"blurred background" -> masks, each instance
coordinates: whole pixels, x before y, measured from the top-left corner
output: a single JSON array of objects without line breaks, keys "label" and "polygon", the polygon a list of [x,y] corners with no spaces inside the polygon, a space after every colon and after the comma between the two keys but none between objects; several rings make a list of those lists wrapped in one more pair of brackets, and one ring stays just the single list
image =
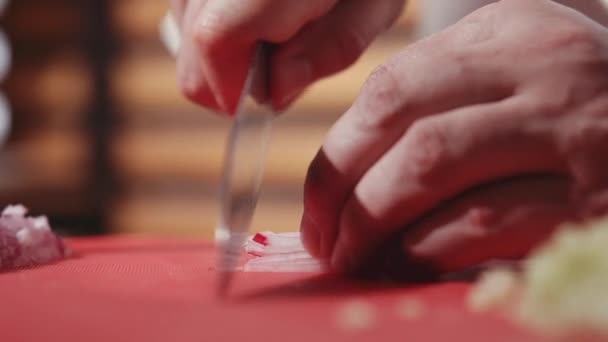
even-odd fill
[{"label": "blurred background", "polygon": [[[21,203],[29,207],[33,214],[47,214],[55,228],[64,234],[142,233],[176,237],[212,237],[217,218],[217,190],[229,120],[191,104],[181,96],[176,87],[174,61],[159,40],[159,24],[167,9],[167,0],[14,0],[9,2],[1,17],[0,28],[6,35],[12,65],[0,88],[8,100],[5,119],[10,119],[10,134],[0,153],[0,204]],[[325,133],[338,116],[347,109],[371,70],[404,45],[415,21],[415,2],[410,2],[407,13],[391,31],[382,36],[357,64],[347,71],[315,86],[284,115],[277,121],[265,176],[262,195],[253,225],[256,230],[290,231],[298,229],[302,206],[302,185],[308,164],[322,143]],[[4,130],[0,119],[0,139]]]},{"label": "blurred background", "polygon": [[[0,0],[0,112],[0,204],[21,203],[30,208],[33,214],[47,214],[55,228],[64,234],[73,235],[116,233],[145,234],[178,237],[212,237],[217,218],[217,193],[226,136],[230,121],[187,102],[176,89],[175,63],[159,40],[159,24],[167,9],[167,0],[11,0]],[[491,0],[410,0],[404,13],[393,28],[381,36],[357,63],[346,71],[313,86],[276,124],[259,205],[253,224],[254,230],[292,231],[298,229],[302,206],[302,185],[308,164],[320,146],[329,127],[349,107],[371,70],[402,48],[420,32],[432,32],[459,18],[473,8],[472,3],[487,3]]]}]

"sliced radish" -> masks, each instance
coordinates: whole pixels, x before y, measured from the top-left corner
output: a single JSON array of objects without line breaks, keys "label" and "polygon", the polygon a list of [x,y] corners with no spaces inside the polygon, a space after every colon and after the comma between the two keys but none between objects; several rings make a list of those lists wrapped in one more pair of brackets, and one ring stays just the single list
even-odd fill
[{"label": "sliced radish", "polygon": [[324,263],[310,255],[304,247],[300,239],[300,232],[283,233],[261,232],[248,239],[245,245],[246,252],[254,256],[243,266],[243,270],[247,272],[321,272],[324,268]]}]

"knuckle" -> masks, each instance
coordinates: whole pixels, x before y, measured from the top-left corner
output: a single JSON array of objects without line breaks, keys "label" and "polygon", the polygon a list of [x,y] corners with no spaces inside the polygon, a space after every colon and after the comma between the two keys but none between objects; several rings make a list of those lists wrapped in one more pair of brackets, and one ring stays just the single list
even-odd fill
[{"label": "knuckle", "polygon": [[413,172],[420,180],[426,180],[437,179],[439,171],[443,170],[445,165],[448,161],[448,139],[444,127],[436,122],[427,119],[415,122],[406,133],[406,137],[409,141],[407,153],[408,153],[408,164],[413,168]]},{"label": "knuckle", "polygon": [[208,13],[195,24],[189,31],[191,38],[202,51],[213,51],[227,42],[230,38],[229,32],[220,21],[213,13]]},{"label": "knuckle", "polygon": [[200,27],[193,33],[193,39],[196,43],[199,48],[202,52],[214,51],[225,42],[225,34],[218,30],[211,29],[207,27]]},{"label": "knuckle", "polygon": [[363,129],[385,129],[393,126],[398,115],[397,114],[405,99],[404,93],[401,90],[400,85],[390,64],[383,64],[376,68],[371,74],[364,84],[355,104],[356,110],[352,111],[357,114],[354,119],[356,125]]},{"label": "knuckle", "polygon": [[553,113],[558,116],[567,113],[579,113],[583,111],[606,93],[608,89],[608,82],[604,76],[608,70],[608,60],[605,56],[605,47],[601,47],[598,41],[588,32],[581,31],[577,29],[559,28],[544,44],[537,53],[544,54],[547,50],[554,51],[559,51],[554,61],[549,67],[553,69],[559,68],[560,73],[554,73],[546,69],[537,80],[545,86],[534,90],[535,97],[531,97],[524,103],[535,113]]},{"label": "knuckle", "polygon": [[548,49],[559,49],[568,48],[569,52],[575,50],[586,55],[598,55],[603,48],[598,39],[596,39],[594,32],[584,25],[573,22],[564,22],[554,28],[553,34],[548,37],[546,43]]},{"label": "knuckle", "polygon": [[452,51],[461,51],[463,46],[482,43],[490,40],[496,36],[494,25],[487,25],[485,21],[492,20],[488,18],[492,15],[493,11],[488,11],[492,13],[477,13],[475,12],[468,17],[449,28],[436,34],[436,38],[446,45],[450,47]]}]

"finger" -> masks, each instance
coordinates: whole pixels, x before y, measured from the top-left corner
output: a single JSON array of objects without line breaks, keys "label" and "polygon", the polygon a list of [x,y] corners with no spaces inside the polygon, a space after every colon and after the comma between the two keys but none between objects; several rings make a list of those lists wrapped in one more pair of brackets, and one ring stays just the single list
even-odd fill
[{"label": "finger", "polygon": [[433,265],[436,271],[443,272],[457,271],[472,267],[493,259],[517,259],[525,256],[549,237],[562,223],[578,220],[578,214],[570,198],[570,181],[564,178],[540,176],[515,179],[499,182],[467,193],[437,211],[409,230],[403,241],[403,247],[406,255],[422,263]]},{"label": "finger", "polygon": [[402,12],[404,0],[377,1],[359,0],[340,1],[327,15],[305,27],[292,39],[276,51],[273,60],[273,103],[276,108],[285,108],[303,89],[316,80],[344,69],[356,61],[362,53],[378,34],[389,28]]},{"label": "finger", "polygon": [[499,179],[531,173],[545,173],[566,174],[566,169],[554,145],[553,134],[548,125],[540,123],[536,128],[530,118],[536,115],[534,107],[526,108],[524,97],[513,97],[500,102],[466,107],[419,120],[406,133],[361,179],[342,210],[337,240],[332,257],[332,264],[336,269],[343,270],[357,264],[357,258],[363,257],[377,243],[441,203],[472,187]]},{"label": "finger", "polygon": [[451,51],[443,37],[435,35],[425,41],[414,44],[377,69],[368,79],[355,103],[330,130],[322,149],[310,165],[305,186],[304,213],[301,228],[303,236],[311,253],[321,257],[329,257],[333,248],[339,220],[339,215],[345,202],[364,173],[394,144],[413,122],[425,116],[464,106],[500,100],[512,94],[513,86],[509,77],[502,75],[492,64],[476,62],[475,58]]},{"label": "finger", "polygon": [[178,83],[184,95],[191,100],[214,110],[219,110],[217,103],[206,79],[206,75],[201,64],[201,59],[195,42],[190,39],[185,39],[181,41],[176,63]]},{"label": "finger", "polygon": [[[182,93],[191,100],[212,109],[219,110],[218,105],[207,83],[205,73],[202,67],[202,60],[198,50],[197,42],[193,39],[192,28],[204,7],[207,2],[206,0],[198,0],[196,1],[185,1],[174,4],[178,11],[181,11],[181,21],[182,37],[180,44],[179,52],[177,56],[177,77]],[[185,8],[178,6],[186,6]]]},{"label": "finger", "polygon": [[239,0],[210,0],[198,17],[194,33],[198,48],[198,53],[201,57],[201,66],[210,90],[215,96],[215,100],[223,112],[234,113],[253,53],[255,44],[260,41],[265,41],[273,43],[281,43],[292,37],[306,24],[324,14],[331,9],[337,0],[328,1],[324,0],[305,1],[291,0],[282,1],[260,0],[244,2]]}]

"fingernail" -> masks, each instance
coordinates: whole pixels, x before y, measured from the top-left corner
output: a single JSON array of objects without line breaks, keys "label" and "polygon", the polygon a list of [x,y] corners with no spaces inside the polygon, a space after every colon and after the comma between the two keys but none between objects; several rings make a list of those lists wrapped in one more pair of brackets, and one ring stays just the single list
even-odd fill
[{"label": "fingernail", "polygon": [[304,245],[311,255],[318,257],[320,256],[321,248],[321,236],[319,231],[314,222],[308,214],[304,214],[302,218],[300,226],[300,230],[302,235],[302,241]]},{"label": "fingernail", "polygon": [[283,108],[292,102],[313,79],[312,67],[309,60],[303,57],[294,57],[290,58],[287,58],[279,62],[276,72],[276,83],[274,83],[279,94],[278,107]]}]

